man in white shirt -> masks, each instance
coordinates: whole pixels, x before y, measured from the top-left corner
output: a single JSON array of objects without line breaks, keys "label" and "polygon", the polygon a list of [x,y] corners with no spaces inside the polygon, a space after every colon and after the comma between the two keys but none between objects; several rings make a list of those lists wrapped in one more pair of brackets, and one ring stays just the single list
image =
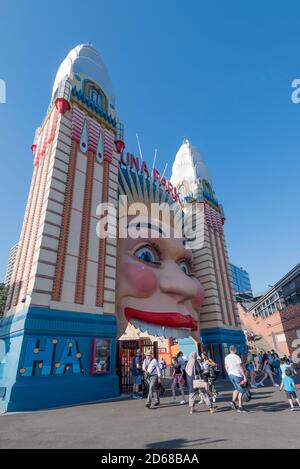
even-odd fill
[{"label": "man in white shirt", "polygon": [[158,406],[160,402],[159,403],[159,398],[157,389],[157,385],[160,381],[161,373],[158,361],[153,357],[152,352],[146,352],[146,360],[144,361],[143,368],[146,374],[147,379],[149,384],[149,389],[148,396],[146,404],[146,407],[151,408],[152,401],[154,401],[154,406]]},{"label": "man in white shirt", "polygon": [[[240,413],[245,413],[246,411],[243,407],[243,396],[245,389],[242,385],[247,383],[246,375],[243,367],[241,358],[237,354],[237,350],[235,346],[230,346],[230,354],[226,356],[225,360],[225,364],[226,370],[233,385],[235,389],[233,393],[232,404],[233,409],[238,411]],[[236,403],[238,400],[238,408]]]}]

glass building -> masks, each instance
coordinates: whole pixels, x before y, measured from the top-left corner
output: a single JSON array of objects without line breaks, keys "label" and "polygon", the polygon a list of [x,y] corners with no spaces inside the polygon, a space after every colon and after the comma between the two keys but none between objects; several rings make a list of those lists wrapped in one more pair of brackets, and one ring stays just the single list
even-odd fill
[{"label": "glass building", "polygon": [[232,264],[230,264],[231,275],[233,281],[234,291],[236,295],[242,295],[253,296],[251,283],[250,281],[250,277],[247,271],[241,267],[238,267]]}]

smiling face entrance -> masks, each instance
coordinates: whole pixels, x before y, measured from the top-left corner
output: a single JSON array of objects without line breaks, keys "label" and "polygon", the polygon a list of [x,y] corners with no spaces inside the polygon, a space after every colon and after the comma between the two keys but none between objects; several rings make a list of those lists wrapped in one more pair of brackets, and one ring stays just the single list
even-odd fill
[{"label": "smiling face entrance", "polygon": [[177,339],[186,338],[192,336],[198,343],[200,334],[199,321],[199,312],[204,296],[204,290],[193,274],[192,253],[185,245],[185,240],[174,236],[174,230],[172,229],[170,238],[150,238],[145,232],[137,239],[127,238],[118,240],[117,289],[117,313],[119,325],[119,337],[125,332],[128,322],[141,332],[146,332],[151,336]]}]

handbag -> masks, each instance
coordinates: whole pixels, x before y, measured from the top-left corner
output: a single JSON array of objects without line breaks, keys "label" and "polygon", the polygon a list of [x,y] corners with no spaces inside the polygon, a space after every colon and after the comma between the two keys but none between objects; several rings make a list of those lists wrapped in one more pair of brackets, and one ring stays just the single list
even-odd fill
[{"label": "handbag", "polygon": [[200,379],[196,379],[194,380],[193,381],[193,388],[196,389],[203,389],[201,388],[205,389],[205,385],[206,385],[204,380]]}]

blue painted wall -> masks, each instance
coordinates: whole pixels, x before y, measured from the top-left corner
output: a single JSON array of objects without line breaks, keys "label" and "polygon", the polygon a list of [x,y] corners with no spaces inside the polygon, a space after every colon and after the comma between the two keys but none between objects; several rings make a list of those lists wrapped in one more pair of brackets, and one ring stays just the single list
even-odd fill
[{"label": "blue painted wall", "polygon": [[184,355],[188,358],[190,354],[190,353],[195,352],[199,353],[198,352],[195,342],[191,339],[193,338],[188,338],[184,339],[180,339],[178,340],[179,350],[183,352]]},{"label": "blue painted wall", "polygon": [[[0,408],[7,411],[26,411],[96,401],[119,396],[119,381],[116,371],[116,340],[117,330],[116,319],[114,315],[102,315],[50,310],[39,308],[29,308],[24,314],[5,319],[0,322],[0,339],[5,346],[6,354],[1,364],[0,371]],[[95,338],[111,339],[111,354],[110,373],[103,375],[91,375],[92,341]],[[53,362],[54,366],[49,366],[50,361],[52,339],[55,343]],[[30,369],[35,359],[44,361],[42,369],[38,368],[38,362],[34,366],[34,370]],[[62,373],[65,361],[74,363],[69,370]],[[70,351],[71,358],[66,358],[68,343],[72,343],[73,347]],[[59,368],[54,367],[62,361]],[[79,352],[80,359],[75,358]],[[77,350],[74,355],[74,346]]]},{"label": "blue painted wall", "polygon": [[[235,345],[240,355],[244,354],[247,350],[247,348],[244,334],[241,330],[237,329],[236,330],[219,328],[212,328],[210,329],[205,329],[201,331],[201,339],[204,350],[205,348],[210,354],[210,348],[212,345],[215,360],[218,364],[220,370],[224,370],[224,358],[229,352],[230,345]],[[187,358],[191,352],[198,352],[194,342],[191,338],[178,340],[179,348]],[[226,377],[225,372],[222,377]],[[219,346],[219,345],[221,345],[221,351]]]}]

